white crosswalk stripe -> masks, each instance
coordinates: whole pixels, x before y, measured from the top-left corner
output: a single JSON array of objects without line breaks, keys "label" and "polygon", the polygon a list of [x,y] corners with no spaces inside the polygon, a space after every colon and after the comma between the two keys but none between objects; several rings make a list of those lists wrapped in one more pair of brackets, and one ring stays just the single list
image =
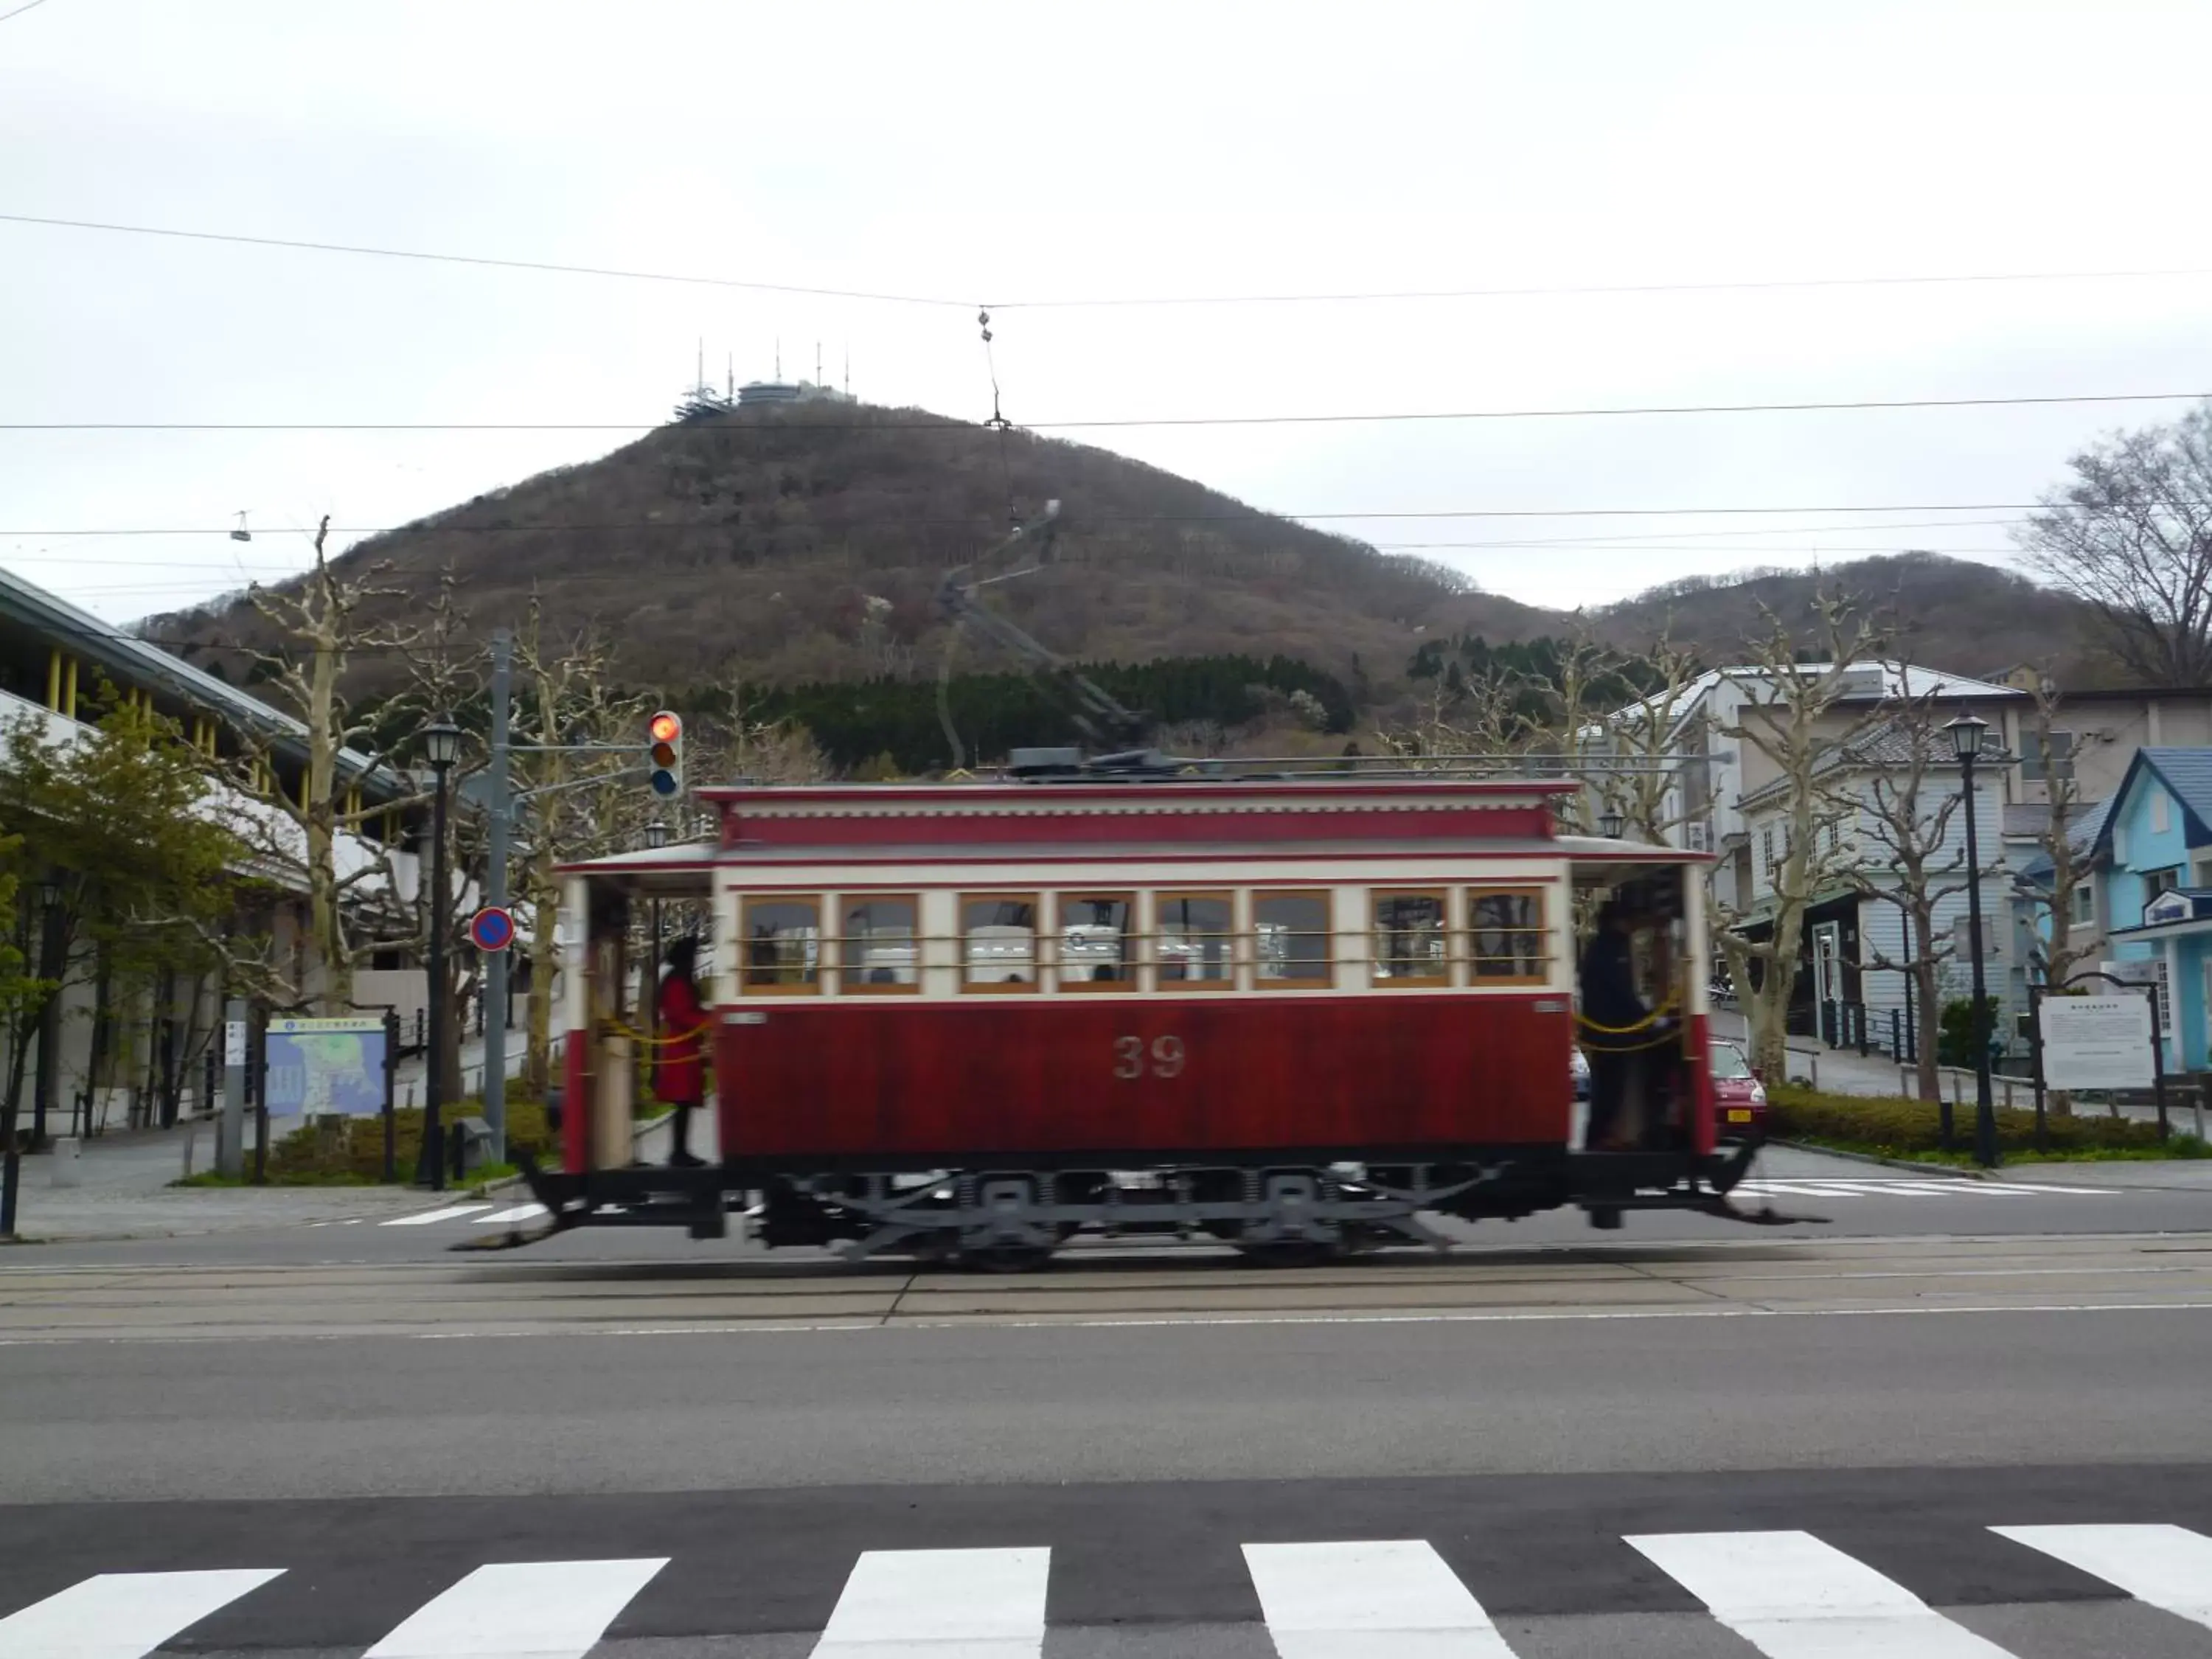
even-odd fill
[{"label": "white crosswalk stripe", "polygon": [[[1746,1531],[1632,1534],[1624,1540],[1705,1605],[1715,1622],[1770,1659],[2013,1659],[2008,1650],[1938,1612],[1912,1590],[1807,1531]],[[1425,1540],[1243,1544],[1243,1566],[1279,1659],[1515,1659],[1516,1648],[1437,1550]],[[812,1652],[813,1659],[1042,1659],[1052,1551],[1041,1547],[871,1551],[857,1556]],[[496,1564],[478,1566],[404,1617],[362,1659],[586,1659],[639,1595],[671,1564],[665,1557]],[[143,1659],[282,1574],[279,1569],[99,1574],[0,1619],[0,1659]],[[1992,1526],[1990,1532],[2102,1580],[2133,1601],[2212,1629],[2212,1536],[2171,1524]],[[207,1632],[218,1645],[279,1607],[247,1604]],[[2072,1584],[2054,1584],[2051,1601],[2070,1600]],[[1131,1607],[1146,1607],[1142,1585],[1130,1586]],[[279,1632],[247,1645],[285,1646]]]},{"label": "white crosswalk stripe", "polygon": [[537,1218],[550,1213],[544,1206],[533,1201],[475,1218],[472,1224],[487,1226],[515,1224]]},{"label": "white crosswalk stripe", "polygon": [[383,1226],[418,1226],[432,1224],[467,1216],[493,1207],[482,1202],[454,1206],[397,1218],[382,1222]]},{"label": "white crosswalk stripe", "polygon": [[812,1659],[1039,1659],[1042,1649],[1050,1552],[1046,1548],[868,1552],[860,1556],[845,1585]]},{"label": "white crosswalk stripe", "polygon": [[1244,1557],[1279,1659],[1512,1659],[1512,1652],[1480,1606],[1427,1542],[1413,1540],[1243,1546]]},{"label": "white crosswalk stripe", "polygon": [[368,1650],[364,1659],[581,1659],[636,1594],[667,1564],[666,1558],[493,1565],[482,1566],[429,1601]]},{"label": "white crosswalk stripe", "polygon": [[1808,1177],[1746,1177],[1731,1191],[1747,1196],[1878,1197],[1899,1198],[1936,1196],[2007,1200],[2040,1194],[2088,1195],[2108,1194],[2126,1189],[1959,1179]]},{"label": "white crosswalk stripe", "polygon": [[0,1619],[0,1654],[9,1659],[140,1659],[236,1599],[280,1576],[282,1569],[112,1573],[90,1577],[26,1608]]},{"label": "white crosswalk stripe", "polygon": [[1770,1659],[1856,1659],[1872,1654],[1885,1659],[2012,1659],[2005,1650],[1940,1615],[1904,1587],[1804,1531],[1766,1531],[1634,1535],[1626,1540],[1705,1603],[1717,1619]]},{"label": "white crosswalk stripe", "polygon": [[2172,1525],[2091,1524],[1992,1528],[1999,1534],[2028,1546],[2110,1583],[2140,1601],[2212,1628],[2212,1538]]}]

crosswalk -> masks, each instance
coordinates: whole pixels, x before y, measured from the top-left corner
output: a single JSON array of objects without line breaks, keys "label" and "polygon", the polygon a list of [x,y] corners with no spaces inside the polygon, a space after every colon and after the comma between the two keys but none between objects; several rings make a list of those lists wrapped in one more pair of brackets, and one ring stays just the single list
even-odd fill
[{"label": "crosswalk", "polygon": [[[1620,1540],[1702,1608],[1717,1653],[1753,1652],[1774,1659],[2018,1659],[2005,1647],[1832,1543],[1802,1529],[1626,1534]],[[1267,1638],[1281,1659],[1530,1659],[1513,1622],[1494,1619],[1469,1583],[1486,1564],[1462,1556],[1458,1571],[1426,1540],[1243,1543],[1240,1559]],[[1049,1659],[1055,1626],[1048,1621],[1054,1552],[1042,1547],[862,1551],[853,1563],[810,1650],[814,1659]],[[368,1659],[584,1659],[605,1638],[659,1636],[648,1602],[672,1565],[668,1557],[490,1563],[471,1568],[374,1637],[339,1650]],[[256,1627],[250,1641],[223,1623],[282,1588],[285,1569],[265,1567],[98,1573],[0,1615],[0,1655],[8,1659],[142,1659],[166,1650],[293,1645],[280,1630]],[[2212,1652],[2212,1536],[2165,1522],[1994,1526],[1986,1532],[2062,1574],[2080,1573],[2171,1622],[2159,1652]],[[2081,1588],[2061,1585],[2049,1599],[2080,1605]]]},{"label": "crosswalk", "polygon": [[1989,1182],[1947,1177],[1831,1178],[1824,1177],[1747,1177],[1732,1190],[1732,1196],[1741,1199],[1788,1197],[1923,1199],[1927,1198],[1964,1198],[2002,1200],[2042,1194],[2110,1195],[2116,1188],[2014,1182]]}]

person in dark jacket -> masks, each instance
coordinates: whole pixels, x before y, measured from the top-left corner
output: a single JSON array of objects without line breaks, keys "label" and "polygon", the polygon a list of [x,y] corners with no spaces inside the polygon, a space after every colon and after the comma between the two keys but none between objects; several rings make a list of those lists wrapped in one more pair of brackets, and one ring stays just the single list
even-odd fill
[{"label": "person in dark jacket", "polygon": [[1650,1013],[1636,990],[1632,942],[1633,919],[1626,906],[1617,900],[1607,902],[1599,913],[1596,931],[1585,950],[1579,968],[1583,1043],[1591,1067],[1590,1100],[1584,1145],[1593,1150],[1625,1150],[1619,1127],[1623,1108],[1634,1083],[1640,1047],[1649,1041],[1649,1031],[1640,1029]]},{"label": "person in dark jacket", "polygon": [[673,1107],[672,1167],[700,1168],[705,1162],[689,1150],[691,1115],[702,1101],[704,1081],[704,1035],[708,1023],[702,997],[694,977],[697,942],[689,938],[680,939],[668,951],[657,1000],[659,1046],[655,1047],[652,1078],[655,1097]]}]

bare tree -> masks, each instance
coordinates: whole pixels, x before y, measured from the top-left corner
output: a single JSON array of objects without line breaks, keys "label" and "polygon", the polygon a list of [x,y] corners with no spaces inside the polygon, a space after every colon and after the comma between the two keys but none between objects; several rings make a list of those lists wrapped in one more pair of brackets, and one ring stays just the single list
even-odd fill
[{"label": "bare tree", "polygon": [[[355,938],[353,918],[363,909],[380,909],[395,923],[397,884],[388,850],[341,868],[339,841],[348,832],[365,853],[364,825],[392,807],[413,805],[413,799],[363,805],[358,786],[385,763],[372,741],[375,726],[353,709],[343,685],[349,660],[362,652],[396,648],[409,637],[405,630],[368,623],[363,612],[380,600],[404,595],[377,583],[381,564],[356,578],[333,570],[325,555],[330,521],[325,515],[313,538],[314,564],[292,592],[250,587],[248,600],[286,641],[277,651],[255,653],[276,696],[305,726],[306,767],[296,796],[278,784],[269,734],[246,735],[246,750],[234,760],[210,757],[210,769],[266,809],[232,812],[231,827],[248,842],[264,872],[281,884],[304,889],[307,896],[312,984],[293,988],[294,997],[327,1012],[343,1012],[352,1006],[355,971],[378,941]],[[359,760],[341,769],[341,756],[350,750]]]},{"label": "bare tree", "polygon": [[1614,673],[1632,673],[1653,688],[1634,702],[1610,712],[1602,721],[1603,744],[1613,767],[1594,772],[1601,811],[1618,812],[1628,834],[1647,843],[1662,844],[1684,823],[1705,817],[1683,762],[1686,753],[1695,766],[1699,747],[1683,729],[1682,708],[1690,689],[1703,671],[1693,652],[1673,641],[1670,623],[1645,652],[1620,658]]},{"label": "bare tree", "polygon": [[1837,856],[1824,832],[1836,821],[1835,809],[1820,788],[1820,775],[1828,761],[1855,732],[1832,731],[1830,715],[1845,690],[1850,665],[1871,649],[1875,635],[1843,596],[1822,589],[1812,602],[1826,659],[1802,661],[1791,629],[1771,611],[1765,612],[1769,631],[1747,644],[1753,673],[1744,678],[1749,706],[1724,734],[1752,746],[1775,768],[1784,800],[1784,850],[1771,870],[1771,896],[1764,937],[1754,940],[1743,931],[1759,919],[1714,904],[1715,939],[1728,959],[1748,1024],[1753,1064],[1768,1077],[1786,1077],[1786,1019],[1798,967],[1806,911],[1826,881]]},{"label": "bare tree", "polygon": [[[2014,892],[2039,919],[2045,985],[2063,986],[2084,963],[2096,960],[2099,948],[2094,942],[2075,946],[2071,939],[2076,893],[2094,889],[2091,849],[2078,841],[2085,828],[2082,801],[2072,745],[2079,738],[2056,729],[2062,698],[2056,683],[2045,674],[2034,685],[2032,722],[2036,753],[2040,757],[2049,807],[2048,817],[2039,823],[2034,844],[2051,866],[2047,878],[2024,875],[2015,884]],[[2071,1095],[2058,1091],[2051,1097],[2051,1109],[2062,1115],[2071,1114]]]},{"label": "bare tree", "polygon": [[[557,969],[560,887],[555,868],[562,862],[635,846],[651,811],[641,783],[632,775],[601,786],[592,781],[606,774],[623,774],[618,756],[545,752],[519,756],[514,768],[519,801],[527,798],[516,823],[512,892],[532,921],[520,946],[530,965],[526,1075],[532,1088],[543,1089],[550,1079],[553,987]],[[514,647],[518,685],[513,736],[519,745],[544,747],[636,738],[641,760],[646,703],[612,689],[605,641],[586,632],[562,641],[548,641],[540,605],[533,597]]]},{"label": "bare tree", "polygon": [[[1864,928],[1861,935],[1867,966],[1905,975],[1917,1024],[1916,1091],[1923,1100],[1940,1098],[1936,1034],[1941,1021],[1941,967],[1954,955],[1953,940],[1936,927],[1938,909],[1978,878],[1967,866],[1962,833],[1954,829],[1963,799],[1954,780],[1955,757],[1938,718],[1940,684],[1913,694],[1908,670],[1899,662],[1900,695],[1890,701],[1885,719],[1838,749],[1826,778],[1826,793],[1838,826],[1855,823],[1861,844],[1856,855],[1844,859],[1839,874],[1860,894],[1893,906],[1898,914],[1902,951],[1893,953],[1871,944]],[[1998,850],[2001,839],[1991,833],[1986,844]],[[2002,865],[1998,853],[1983,875]]]},{"label": "bare tree", "polygon": [[2044,497],[2045,510],[2032,516],[2017,538],[2033,564],[2052,580],[2094,605],[2115,658],[2142,682],[2154,686],[2199,686],[2212,681],[2212,402],[2185,413],[2173,426],[2121,434],[2072,458],[2075,482]]}]

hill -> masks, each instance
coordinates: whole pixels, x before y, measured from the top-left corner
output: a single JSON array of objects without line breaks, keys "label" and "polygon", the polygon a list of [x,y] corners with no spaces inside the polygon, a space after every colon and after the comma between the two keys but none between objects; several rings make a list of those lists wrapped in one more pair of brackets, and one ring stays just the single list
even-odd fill
[{"label": "hill", "polygon": [[[2086,605],[1996,568],[1922,553],[1863,559],[1820,573],[1771,570],[1686,579],[1588,613],[1553,612],[1482,592],[1450,571],[1260,512],[1203,485],[1101,449],[902,410],[829,403],[697,411],[596,461],[548,472],[356,545],[337,561],[407,595],[380,603],[397,619],[452,569],[473,631],[520,621],[534,592],[556,636],[593,629],[608,642],[617,678],[687,708],[712,709],[732,684],[744,682],[746,708],[807,724],[841,765],[918,769],[945,763],[937,680],[954,643],[934,598],[945,571],[978,558],[1051,499],[1063,501],[1064,529],[1049,564],[988,587],[989,605],[1195,741],[1236,741],[1302,725],[1325,735],[1412,717],[1416,656],[1446,652],[1477,665],[1492,648],[1526,642],[1533,662],[1556,657],[1546,642],[1588,629],[1618,647],[1643,647],[1665,629],[1709,661],[1729,660],[1769,611],[1799,624],[1818,580],[1840,585],[1903,627],[1914,659],[1978,675],[2037,662],[2074,686],[2112,682],[2085,644]],[[1072,736],[1006,653],[964,641],[951,651],[959,726],[986,750]],[[267,647],[270,629],[242,600],[155,622],[156,634]],[[395,659],[360,659],[356,691],[374,695]],[[239,676],[249,663],[218,649],[201,659]]]},{"label": "hill", "polygon": [[1591,623],[1603,638],[1625,648],[1645,647],[1663,632],[1712,662],[1725,658],[1740,641],[1765,632],[1769,611],[1813,644],[1812,602],[1816,586],[1843,589],[1899,635],[1910,659],[1972,676],[1994,675],[2026,663],[2045,668],[2064,685],[2081,689],[2118,683],[2115,668],[2093,642],[2092,608],[2078,599],[1991,565],[1923,552],[1904,552],[1839,563],[1819,572],[1771,568],[1681,579],[1592,612]]},{"label": "hill", "polygon": [[[1052,568],[990,587],[990,605],[1057,651],[1085,659],[1127,662],[1252,653],[1300,659],[1352,683],[1365,674],[1395,679],[1425,632],[1470,629],[1516,636],[1552,625],[1550,614],[1480,592],[1452,572],[1264,514],[1194,482],[1094,447],[975,426],[913,410],[820,403],[724,411],[664,428],[595,462],[548,472],[354,547],[341,566],[389,565],[389,584],[426,593],[450,565],[475,628],[515,620],[535,589],[556,630],[597,627],[612,644],[617,672],[635,682],[672,688],[719,679],[740,665],[747,679],[769,684],[935,674],[946,641],[934,593],[945,570],[976,558],[1052,499],[1063,501],[1065,525]],[[265,644],[265,631],[244,605],[193,618],[193,633]],[[1018,666],[963,648],[963,669]]]}]

